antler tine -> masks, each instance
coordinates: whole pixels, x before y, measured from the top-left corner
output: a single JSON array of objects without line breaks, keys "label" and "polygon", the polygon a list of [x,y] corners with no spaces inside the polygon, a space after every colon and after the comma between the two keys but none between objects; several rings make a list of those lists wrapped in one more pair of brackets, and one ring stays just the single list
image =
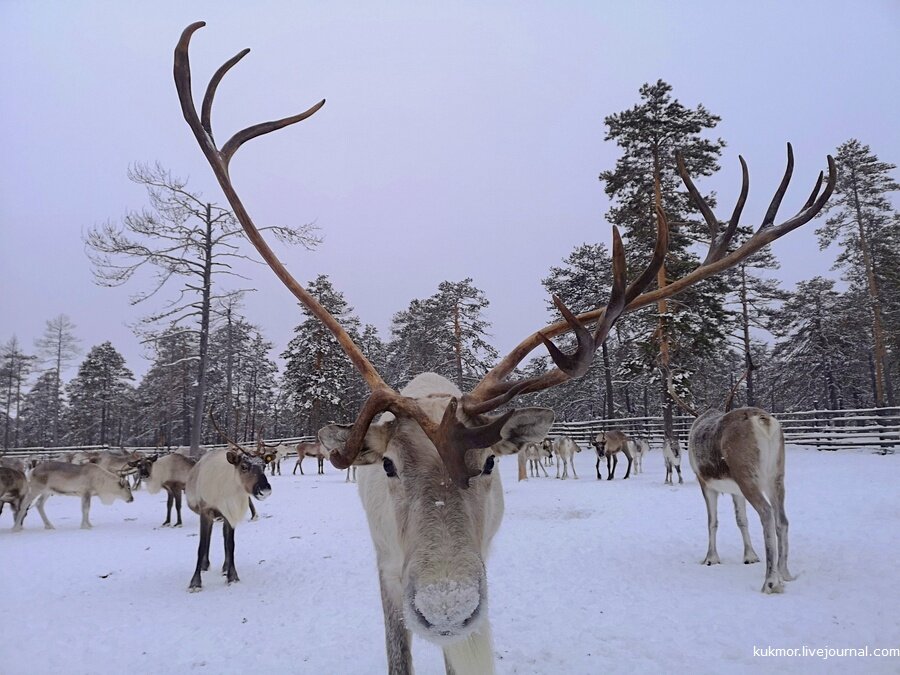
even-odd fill
[{"label": "antler tine", "polygon": [[741,191],[730,220],[720,240],[716,246],[715,258],[720,257],[726,253],[730,242],[737,230],[742,212],[745,205],[749,190],[749,174],[747,165],[743,157],[739,154],[739,160],[741,165],[742,177]]},{"label": "antler tine", "polygon": [[649,263],[641,274],[628,288],[625,295],[626,307],[637,297],[654,281],[659,270],[664,263],[668,249],[669,225],[661,204],[661,197],[656,204],[657,226],[657,237],[653,254]]},{"label": "antler tine", "polygon": [[217,70],[209,81],[201,107],[201,125],[212,138],[214,138],[211,127],[211,110],[217,87],[219,83],[227,72],[245,56],[250,52],[250,48],[246,48],[227,61]]},{"label": "antler tine", "polygon": [[767,228],[773,224],[784,195],[791,180],[794,164],[792,145],[788,141],[787,146],[787,154],[788,158],[785,173],[760,226],[760,230]]},{"label": "antler tine", "polygon": [[248,127],[236,133],[226,142],[221,151],[223,161],[227,167],[233,155],[243,143],[257,137],[280,129],[306,119],[323,107],[325,103],[325,98],[302,113],[275,121],[265,122]]},{"label": "antler tine", "polygon": [[215,430],[220,437],[225,440],[227,444],[231,445],[245,452],[246,452],[241,446],[236,443],[224,432],[220,429],[217,423],[211,408],[208,412],[209,417]]},{"label": "antler tine", "polygon": [[[718,234],[719,226],[719,222],[706,201],[699,192],[686,168],[682,153],[678,150],[675,154],[678,172],[696,206],[703,216],[709,228],[711,244],[715,242]],[[657,180],[657,190],[659,188]]]},{"label": "antler tine", "polygon": [[575,334],[577,345],[576,351],[570,355],[565,354],[551,341],[542,334],[540,336],[553,361],[559,369],[573,377],[577,377],[586,372],[591,362],[595,348],[594,339],[589,331],[568,308],[557,295],[552,295],[553,302]]},{"label": "antler tine", "polygon": [[[576,375],[568,373],[572,377],[579,377],[586,372],[595,351],[605,340],[609,332],[622,313],[626,305],[626,295],[627,271],[624,248],[618,228],[614,226],[613,231],[612,263],[613,281],[610,298],[601,318],[598,322],[593,338],[593,349],[591,353],[591,358],[582,372]],[[648,269],[653,266],[652,262]]]},{"label": "antler tine", "polygon": [[805,204],[801,207],[800,212],[810,208],[815,201],[822,184],[824,177],[824,172],[820,171],[816,182],[810,196]]}]

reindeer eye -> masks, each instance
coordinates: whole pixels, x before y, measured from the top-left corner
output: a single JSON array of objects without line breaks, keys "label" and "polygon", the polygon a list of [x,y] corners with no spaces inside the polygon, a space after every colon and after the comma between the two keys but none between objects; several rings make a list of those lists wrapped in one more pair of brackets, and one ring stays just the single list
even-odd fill
[{"label": "reindeer eye", "polygon": [[387,458],[383,458],[383,467],[387,476],[391,478],[395,478],[398,477],[396,467],[391,459]]},{"label": "reindeer eye", "polygon": [[482,475],[490,475],[494,469],[495,463],[495,459],[494,455],[490,455],[486,460],[483,468]]}]

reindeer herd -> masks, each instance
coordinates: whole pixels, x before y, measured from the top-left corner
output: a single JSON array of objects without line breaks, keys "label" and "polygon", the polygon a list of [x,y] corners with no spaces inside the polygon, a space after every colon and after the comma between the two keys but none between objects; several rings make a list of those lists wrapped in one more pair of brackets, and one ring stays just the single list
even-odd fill
[{"label": "reindeer herd", "polygon": [[[182,113],[250,243],[305,310],[330,330],[371,391],[352,425],[330,424],[319,431],[318,440],[298,452],[295,473],[306,456],[316,457],[320,474],[327,458],[338,470],[359,468],[358,486],[375,550],[384,617],[386,654],[389,673],[413,672],[411,645],[414,633],[442,648],[448,674],[494,672],[488,605],[487,551],[503,520],[504,500],[497,458],[523,452],[519,475],[546,473],[545,458],[553,453],[559,479],[576,478],[574,458],[582,448],[569,438],[548,437],[555,413],[542,407],[511,407],[518,397],[557,386],[587,373],[596,352],[622,315],[665,300],[740,263],[774,240],[810,221],[821,211],[834,189],[837,170],[828,156],[828,176],[821,173],[807,201],[795,215],[777,224],[776,217],[794,168],[790,143],[786,173],[759,225],[751,234],[735,241],[749,185],[747,166],[741,157],[742,187],[728,223],[719,220],[694,184],[681,157],[675,154],[683,185],[709,227],[709,250],[697,268],[678,279],[667,280],[663,266],[668,251],[669,227],[656,184],[657,240],[646,267],[630,277],[620,233],[612,228],[612,290],[605,305],[600,297],[594,310],[575,316],[558,296],[552,299],[564,320],[531,333],[465,393],[440,375],[423,372],[398,391],[388,385],[344,327],[293,277],[260,234],[231,180],[230,163],[245,142],[310,118],[324,106],[324,99],[298,115],[246,127],[219,146],[213,136],[211,117],[218,83],[250,50],[239,52],[212,74],[199,113],[195,106],[189,57],[190,38],[205,24],[199,21],[185,28],[175,49],[174,76]],[[33,468],[30,477],[13,469],[0,469],[0,499],[13,505],[18,530],[33,500],[49,528],[42,506],[51,493],[81,496],[85,528],[91,497],[133,499],[121,472],[136,469],[152,491],[167,490],[167,525],[173,504],[180,525],[182,491],[191,509],[200,515],[200,541],[191,590],[201,589],[201,573],[208,569],[212,523],[222,519],[226,556],[223,572],[230,583],[239,579],[234,566],[234,529],[252,503],[271,494],[264,467],[278,472],[287,449],[262,445],[251,451],[229,441],[228,448],[212,451],[195,463],[185,459],[126,460],[127,467],[47,464]],[[788,579],[788,524],[784,509],[784,438],[778,421],[760,409],[744,408],[727,413],[709,411],[699,415],[689,435],[688,452],[708,509],[709,548],[704,564],[719,563],[715,545],[717,494],[731,493],[745,545],[744,563],[757,562],[747,531],[746,500],[758,511],[765,535],[766,573],[763,593],[779,593]],[[610,428],[594,436],[597,480],[601,479],[601,461],[606,458],[607,480],[613,480],[620,457],[628,463],[622,479],[641,473],[648,443]],[[522,378],[519,366],[541,344],[548,350],[553,366],[543,374]],[[662,448],[669,483],[675,471],[681,479],[681,453],[676,439],[667,439]],[[576,350],[567,355],[552,340],[565,333],[574,333]],[[383,261],[372,261],[371,270],[383,269]]]}]

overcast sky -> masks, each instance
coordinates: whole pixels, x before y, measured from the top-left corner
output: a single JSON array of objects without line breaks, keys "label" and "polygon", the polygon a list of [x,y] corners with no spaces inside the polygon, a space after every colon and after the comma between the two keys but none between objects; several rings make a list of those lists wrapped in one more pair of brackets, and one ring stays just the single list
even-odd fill
[{"label": "overcast sky", "polygon": [[[208,21],[191,43],[195,89],[200,92],[216,66],[246,46],[253,50],[220,85],[212,120],[219,139],[246,125],[293,114],[326,97],[326,107],[308,121],[244,145],[232,163],[232,178],[257,224],[316,222],[326,241],[315,253],[279,246],[278,253],[301,282],[327,272],[364,320],[386,333],[393,313],[436,291],[439,281],[472,277],[488,296],[495,344],[504,352],[546,322],[545,296],[539,280],[578,244],[611,239],[604,216],[609,206],[597,174],[613,166],[620,152],[604,138],[603,118],[637,103],[639,85],[662,77],[686,106],[704,105],[723,119],[715,133],[726,140],[721,172],[700,186],[719,192],[721,216],[729,214],[739,188],[739,152],[749,163],[751,188],[744,222],[758,222],[784,169],[786,141],[794,143],[795,178],[780,215],[790,216],[805,199],[828,152],[855,136],[887,161],[900,162],[898,122],[900,2],[406,2],[118,2],[0,0],[0,112],[3,154],[0,183],[0,341],[16,335],[29,351],[47,319],[64,312],[76,323],[84,350],[109,338],[139,374],[146,370],[141,347],[127,325],[160,305],[129,307],[128,298],[139,286],[111,289],[94,286],[82,240],[85,229],[145,205],[144,191],[126,180],[126,168],[135,161],[160,162],[212,201],[225,201],[180,112],[172,79],[172,51],[183,27],[196,20]],[[245,313],[282,350],[300,316],[293,299],[267,268],[251,268],[255,292],[246,299]],[[775,245],[786,284],[829,272],[835,252],[819,253],[811,223]]]}]

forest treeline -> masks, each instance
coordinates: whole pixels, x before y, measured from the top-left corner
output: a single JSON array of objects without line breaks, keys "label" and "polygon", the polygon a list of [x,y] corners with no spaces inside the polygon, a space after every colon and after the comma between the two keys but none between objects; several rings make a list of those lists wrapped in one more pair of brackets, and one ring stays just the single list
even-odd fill
[{"label": "forest treeline", "polygon": [[[71,319],[63,314],[47,321],[44,333],[30,349],[11,337],[0,348],[0,418],[4,448],[73,445],[192,446],[219,441],[205,414],[210,410],[235,440],[307,435],[330,421],[352,422],[369,391],[330,333],[305,310],[288,345],[274,345],[241,314],[245,290],[231,263],[248,257],[238,245],[244,234],[229,210],[208,202],[161,166],[134,165],[128,177],[148,190],[148,206],[88,231],[86,243],[96,282],[108,286],[146,284],[132,298],[152,308],[136,330],[152,350],[152,364],[138,381],[110,341],[84,348]],[[672,372],[676,389],[698,405],[719,405],[742,377],[736,401],[773,411],[896,406],[896,383],[900,377],[900,216],[892,204],[895,165],[880,160],[870,147],[852,138],[834,150],[839,180],[825,211],[814,224],[821,249],[838,244],[833,278],[814,277],[786,290],[775,277],[780,263],[768,249],[660,307],[648,307],[621,318],[585,377],[526,398],[522,403],[551,406],[562,420],[659,414],[672,405],[663,373]],[[709,136],[720,120],[702,105],[688,109],[672,96],[672,86],[662,81],[641,86],[639,103],[605,119],[606,137],[622,150],[615,165],[598,176],[612,204],[605,218],[623,231],[632,270],[645,260],[655,241],[654,184],[659,177],[663,207],[674,226],[664,272],[669,283],[696,267],[709,229],[678,178],[675,153],[679,151],[691,176],[714,175],[725,141]],[[441,373],[466,391],[498,358],[488,320],[489,299],[471,278],[443,281],[429,298],[414,299],[394,314],[388,336],[359,320],[347,297],[323,274],[307,283],[307,290],[344,325],[389,384],[398,387],[423,370]],[[561,318],[548,298],[556,293],[577,313],[592,310],[609,295],[612,260],[604,243],[584,242],[546,272],[547,323]],[[264,228],[281,241],[314,249],[321,239],[314,226]],[[538,357],[524,365],[524,374],[535,375],[549,367],[548,357]],[[747,236],[761,222],[762,214],[747,214],[738,233]],[[156,271],[150,283],[134,274],[144,267]],[[61,375],[77,363],[77,373],[66,382]],[[177,300],[157,301],[163,288]]]}]

